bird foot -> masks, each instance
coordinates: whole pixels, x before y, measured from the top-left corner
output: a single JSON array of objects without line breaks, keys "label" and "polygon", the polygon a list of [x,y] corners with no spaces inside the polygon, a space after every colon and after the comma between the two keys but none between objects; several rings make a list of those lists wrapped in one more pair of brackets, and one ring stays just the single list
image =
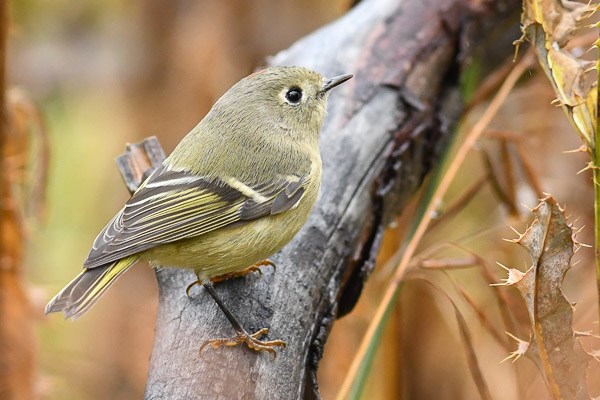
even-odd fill
[{"label": "bird foot", "polygon": [[193,282],[186,287],[186,294],[188,298],[191,298],[190,294],[190,290],[195,286],[198,285],[202,285],[203,283],[203,281],[199,280],[197,280]]},{"label": "bird foot", "polygon": [[253,272],[258,272],[262,274],[260,267],[265,266],[271,266],[275,271],[276,267],[275,265],[271,260],[266,259],[255,264],[240,271],[228,273],[210,278],[212,283],[217,283],[222,282],[226,280],[234,278],[241,277]]},{"label": "bird foot", "polygon": [[284,341],[278,340],[267,341],[258,339],[259,337],[268,333],[269,329],[267,328],[263,328],[253,334],[249,334],[245,331],[238,332],[234,338],[220,338],[208,340],[200,347],[199,352],[202,352],[205,347],[209,346],[215,349],[224,346],[231,347],[245,344],[249,348],[259,352],[268,352],[272,354],[275,359],[277,353],[276,352],[275,347],[280,347],[285,348],[286,344]]}]

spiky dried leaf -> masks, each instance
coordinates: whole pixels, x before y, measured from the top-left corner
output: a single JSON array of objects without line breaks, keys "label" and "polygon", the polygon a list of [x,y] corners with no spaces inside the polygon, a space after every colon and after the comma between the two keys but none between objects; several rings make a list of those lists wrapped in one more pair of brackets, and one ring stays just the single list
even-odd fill
[{"label": "spiky dried leaf", "polygon": [[597,127],[598,84],[597,73],[594,69],[594,63],[577,57],[564,48],[576,31],[582,27],[582,21],[592,14],[597,5],[593,5],[565,0],[524,0],[523,5],[522,23],[523,27],[523,37],[531,43],[535,50],[540,63],[555,89],[560,103],[575,126],[590,153],[594,150],[594,138]]},{"label": "spiky dried leaf", "polygon": [[552,197],[548,196],[536,207],[532,210],[535,216],[534,220],[517,242],[528,250],[532,259],[532,265],[522,278],[514,283],[525,300],[532,328],[532,337],[524,354],[533,359],[544,375],[555,399],[589,399],[586,386],[586,369],[591,357],[583,348],[572,327],[573,311],[572,305],[566,298],[561,289],[563,278],[571,266],[570,261],[574,252],[573,229],[568,223],[563,210]]}]

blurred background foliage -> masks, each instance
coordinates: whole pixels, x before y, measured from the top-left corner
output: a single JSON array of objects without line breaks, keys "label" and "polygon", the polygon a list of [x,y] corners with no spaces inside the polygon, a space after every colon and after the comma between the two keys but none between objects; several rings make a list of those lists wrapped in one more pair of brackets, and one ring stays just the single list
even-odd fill
[{"label": "blurred background foliage", "polygon": [[[51,148],[45,220],[31,225],[25,271],[35,312],[38,337],[36,391],[41,399],[129,399],[142,397],[153,336],[157,296],[154,275],[148,268],[137,267],[120,279],[90,313],[76,322],[65,321],[58,315],[43,317],[43,308],[48,299],[78,272],[96,234],[128,197],[112,160],[122,152],[125,144],[156,134],[167,152],[198,122],[214,102],[228,87],[260,65],[267,56],[289,46],[297,39],[341,15],[350,6],[351,0],[206,0],[88,1],[56,0],[13,0],[9,33],[8,82],[26,90],[38,103],[46,124]],[[365,391],[364,399],[457,399],[478,397],[456,326],[455,314],[449,301],[421,282],[411,279],[405,283],[394,316],[382,342]],[[555,94],[539,69],[533,69],[510,95],[493,124],[492,130],[511,135],[507,152],[514,161],[519,150],[533,167],[543,190],[552,193],[584,230],[577,236],[581,242],[593,244],[593,211],[590,173],[577,174],[586,164],[585,154],[564,154],[581,144],[560,109],[550,104]],[[455,242],[486,259],[525,270],[530,259],[519,247],[500,240],[514,235],[507,226],[512,225],[522,232],[530,217],[525,206],[537,205],[535,192],[523,182],[523,172],[517,169],[514,188],[517,210],[509,210],[487,183],[454,219],[438,225],[421,244],[421,257],[443,260],[465,257],[465,252],[439,243]],[[455,281],[471,295],[479,310],[502,327],[496,289],[490,289],[478,267],[423,271],[424,276],[444,289],[464,311],[483,372],[495,399],[533,398],[542,399],[549,396],[535,366],[528,360],[501,364],[508,351],[491,338],[476,314],[457,293]],[[319,371],[319,385],[325,399],[334,398],[390,277],[385,263],[399,248],[409,215],[403,215],[387,233],[377,267],[355,311],[334,325]],[[578,303],[574,323],[576,330],[598,332],[592,249],[582,249],[574,258],[580,261],[566,277],[566,293],[570,300]],[[447,204],[460,197],[487,168],[483,154],[488,154],[505,187],[507,176],[501,168],[502,146],[492,133],[483,139],[461,170],[446,199]],[[513,316],[526,327],[527,315],[515,289],[499,288],[510,299]],[[461,129],[467,130],[476,122],[485,102],[468,114]],[[512,333],[526,339],[525,328]],[[498,279],[505,276],[497,266]],[[589,392],[598,395],[600,387]]]}]

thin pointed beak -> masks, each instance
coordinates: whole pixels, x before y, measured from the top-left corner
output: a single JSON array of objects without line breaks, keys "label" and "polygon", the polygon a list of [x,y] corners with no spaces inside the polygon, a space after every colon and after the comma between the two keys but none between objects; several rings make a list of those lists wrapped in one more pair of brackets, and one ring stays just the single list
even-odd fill
[{"label": "thin pointed beak", "polygon": [[342,75],[327,79],[321,91],[321,93],[325,93],[331,89],[347,81],[353,77],[353,75],[349,74],[345,74],[347,75]]}]

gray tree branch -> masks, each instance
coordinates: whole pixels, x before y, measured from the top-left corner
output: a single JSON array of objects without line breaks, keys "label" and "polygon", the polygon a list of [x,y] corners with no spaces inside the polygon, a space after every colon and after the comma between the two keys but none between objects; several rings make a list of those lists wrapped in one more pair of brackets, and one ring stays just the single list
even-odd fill
[{"label": "gray tree branch", "polygon": [[[315,372],[326,338],[335,319],[352,308],[373,265],[385,226],[400,211],[411,194],[416,190],[444,147],[462,110],[459,88],[461,73],[468,61],[484,43],[503,58],[513,50],[490,37],[497,27],[517,24],[517,1],[421,0],[410,1],[366,0],[359,3],[342,18],[310,35],[267,61],[272,65],[303,65],[329,76],[353,72],[355,78],[332,94],[329,103],[329,114],[321,135],[323,175],[320,197],[307,224],[294,240],[273,258],[279,268],[218,284],[215,289],[249,332],[269,326],[269,339],[284,339],[288,346],[275,358],[240,347],[198,352],[199,346],[210,338],[231,336],[234,331],[207,293],[197,286],[192,292],[192,299],[186,298],[185,287],[196,278],[191,272],[163,268],[157,271],[160,297],[154,346],[145,395],[145,399],[299,399],[317,394]],[[155,142],[146,142],[140,147],[133,146],[119,162],[129,188],[135,188],[146,169],[161,158]]]}]

